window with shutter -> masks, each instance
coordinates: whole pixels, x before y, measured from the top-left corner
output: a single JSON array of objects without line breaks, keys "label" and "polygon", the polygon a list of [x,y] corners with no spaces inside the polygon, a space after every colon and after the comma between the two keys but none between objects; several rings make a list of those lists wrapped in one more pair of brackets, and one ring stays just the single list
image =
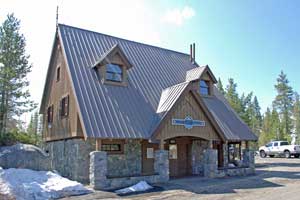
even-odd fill
[{"label": "window with shutter", "polygon": [[61,102],[60,103],[60,116],[63,117],[67,117],[69,114],[69,95],[65,96],[67,97],[62,98]]},{"label": "window with shutter", "polygon": [[47,120],[48,124],[51,124],[53,121],[53,105],[52,105],[48,107],[47,112]]}]

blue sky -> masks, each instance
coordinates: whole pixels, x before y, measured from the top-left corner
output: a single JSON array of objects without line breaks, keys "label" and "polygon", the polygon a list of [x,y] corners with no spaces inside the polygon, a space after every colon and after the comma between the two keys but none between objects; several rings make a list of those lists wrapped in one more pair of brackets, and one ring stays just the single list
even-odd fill
[{"label": "blue sky", "polygon": [[62,0],[51,1],[17,0],[0,0],[0,22],[4,20],[7,13],[13,12],[21,21],[22,30],[27,40],[27,50],[31,56],[30,60],[33,64],[33,71],[29,77],[31,81],[30,90],[35,101],[40,103],[55,30],[55,19],[56,5],[59,5],[59,22],[129,39],[188,53],[190,43],[196,42],[196,61],[201,65],[209,64],[216,77],[221,77],[223,84],[227,84],[227,78],[232,77],[238,84],[238,91],[247,93],[254,90],[264,111],[270,105],[275,95],[274,84],[281,70],[287,73],[291,86],[300,93],[300,81],[298,77],[300,73],[300,1],[292,0],[288,1],[280,0],[242,0],[229,0],[223,1],[211,0],[177,1],[171,0],[153,1],[131,0],[127,1],[115,0],[106,1],[102,0],[97,1],[89,0],[82,1]]}]

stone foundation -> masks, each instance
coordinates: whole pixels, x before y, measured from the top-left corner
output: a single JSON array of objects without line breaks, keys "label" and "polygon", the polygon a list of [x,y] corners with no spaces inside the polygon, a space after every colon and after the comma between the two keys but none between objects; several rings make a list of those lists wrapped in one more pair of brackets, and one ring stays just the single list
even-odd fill
[{"label": "stone foundation", "polygon": [[108,175],[109,174],[107,169],[108,165],[108,157],[106,152],[96,151],[90,153],[90,183],[93,188],[97,190],[109,190],[121,188],[129,186],[137,183],[142,180],[147,182],[151,184],[161,182],[165,182],[169,180],[169,166],[168,151],[163,150],[155,151],[155,174],[147,176],[133,176],[113,178],[109,178]]},{"label": "stone foundation", "polygon": [[122,154],[108,154],[107,158],[108,158],[107,165],[108,170],[107,175],[111,177],[129,176],[133,176],[141,173],[142,168],[141,163],[142,163],[141,158],[142,158],[141,145],[140,141],[136,140],[128,140],[124,145],[124,153]]},{"label": "stone foundation", "polygon": [[80,139],[69,139],[67,140],[63,140],[57,141],[47,142],[44,147],[45,151],[49,153],[51,169],[56,170],[63,176],[68,178],[74,180],[84,183],[89,183],[89,160],[90,162],[89,154],[95,147],[92,141]]},{"label": "stone foundation", "polygon": [[218,165],[217,150],[213,149],[206,149],[204,153],[204,176],[210,178],[222,177],[227,176],[243,176],[255,174],[255,163],[254,152],[252,151],[247,150],[243,150],[243,158],[241,163],[242,163],[241,167],[234,167],[232,168],[226,167],[219,169],[218,170]]},{"label": "stone foundation", "polygon": [[204,173],[204,152],[208,147],[208,141],[206,140],[194,140],[192,143],[192,174],[197,175],[203,175]]}]

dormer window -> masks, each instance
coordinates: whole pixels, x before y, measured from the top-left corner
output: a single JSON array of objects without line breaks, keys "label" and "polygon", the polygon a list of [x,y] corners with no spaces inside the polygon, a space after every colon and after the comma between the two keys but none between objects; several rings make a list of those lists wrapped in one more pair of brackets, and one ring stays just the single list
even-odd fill
[{"label": "dormer window", "polygon": [[109,81],[118,82],[122,82],[123,78],[123,71],[121,66],[116,64],[107,64],[106,67],[106,80]]},{"label": "dormer window", "polygon": [[204,80],[200,80],[200,94],[203,95],[209,95],[209,82]]}]

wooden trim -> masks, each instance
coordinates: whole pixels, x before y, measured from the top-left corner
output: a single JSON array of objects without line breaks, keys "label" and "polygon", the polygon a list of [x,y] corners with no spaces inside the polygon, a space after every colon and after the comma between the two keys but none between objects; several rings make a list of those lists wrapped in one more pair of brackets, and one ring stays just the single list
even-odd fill
[{"label": "wooden trim", "polygon": [[209,73],[207,74],[211,77],[211,81],[212,79],[213,83],[217,83],[217,80],[214,75],[210,69],[208,65],[205,66],[206,68],[201,75],[200,78],[201,79],[204,74],[207,73]]},{"label": "wooden trim", "polygon": [[49,142],[58,141],[70,139],[76,139],[76,138],[80,139],[84,139],[83,137],[79,136],[71,136],[67,137],[63,136],[65,137],[59,137],[56,136],[52,137],[47,137],[43,138],[46,143]]},{"label": "wooden trim", "polygon": [[96,151],[101,151],[102,143],[101,139],[96,139],[96,143],[95,148],[96,146]]},{"label": "wooden trim", "polygon": [[[108,144],[119,144],[121,147],[121,151],[106,151],[108,155],[109,154],[124,154],[124,148],[125,140],[120,139],[106,140],[108,139],[104,140],[105,139],[101,140],[101,145]],[[99,148],[99,151],[101,151],[101,148]]]},{"label": "wooden trim", "polygon": [[180,102],[185,96],[190,90],[189,90],[191,86],[191,81],[186,87],[185,89],[180,95],[177,100],[173,105],[169,111],[165,114],[156,128],[155,128],[153,133],[152,134],[152,138],[156,138],[159,133],[163,128],[165,124],[165,123],[175,111],[175,109],[178,105]]}]

